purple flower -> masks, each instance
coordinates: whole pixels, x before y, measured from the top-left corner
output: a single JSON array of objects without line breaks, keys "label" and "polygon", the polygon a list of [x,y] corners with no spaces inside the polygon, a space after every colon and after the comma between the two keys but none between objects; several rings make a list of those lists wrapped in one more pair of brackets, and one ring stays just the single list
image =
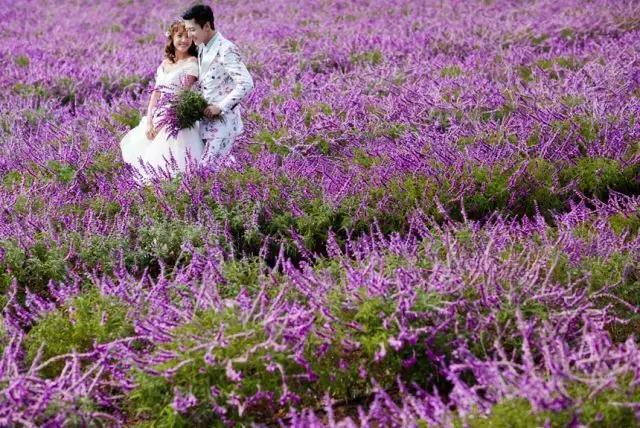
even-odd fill
[{"label": "purple flower", "polygon": [[186,395],[182,394],[178,387],[174,387],[174,398],[170,406],[178,413],[185,413],[189,409],[197,404],[197,400],[195,396],[190,392]]}]

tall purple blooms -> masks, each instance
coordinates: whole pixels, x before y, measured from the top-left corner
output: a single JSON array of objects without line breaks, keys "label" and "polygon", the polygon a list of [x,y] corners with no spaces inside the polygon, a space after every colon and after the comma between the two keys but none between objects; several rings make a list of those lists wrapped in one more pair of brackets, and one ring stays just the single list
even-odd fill
[{"label": "tall purple blooms", "polygon": [[[55,8],[30,0],[4,6],[0,116],[0,426],[87,425],[99,420],[115,427],[148,422],[194,425],[274,424],[284,426],[444,426],[529,420],[536,426],[637,424],[640,408],[638,344],[640,279],[640,149],[637,4],[610,0],[583,1],[482,2],[395,0],[220,3],[216,9],[223,34],[238,44],[257,85],[243,106],[246,131],[234,149],[237,164],[219,169],[203,168],[173,180],[159,175],[142,190],[119,158],[117,142],[141,118],[155,69],[162,58],[162,29],[182,5],[143,0],[130,5],[111,0],[95,6],[64,2]],[[173,135],[181,128],[176,110],[168,109],[163,122]],[[163,100],[176,105],[178,95]]]}]

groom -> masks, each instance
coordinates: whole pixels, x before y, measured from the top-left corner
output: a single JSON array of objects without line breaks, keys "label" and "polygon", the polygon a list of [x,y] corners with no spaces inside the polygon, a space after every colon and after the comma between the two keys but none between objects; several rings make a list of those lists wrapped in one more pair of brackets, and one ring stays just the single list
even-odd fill
[{"label": "groom", "polygon": [[236,137],[242,133],[243,129],[240,102],[253,88],[253,80],[242,60],[238,49],[235,44],[225,38],[215,29],[212,9],[206,5],[195,5],[182,14],[182,18],[188,33],[198,46],[199,77],[204,98],[208,101],[208,106],[204,111],[205,119],[201,120],[200,133],[205,145],[202,163],[207,164],[224,157],[231,151]]}]

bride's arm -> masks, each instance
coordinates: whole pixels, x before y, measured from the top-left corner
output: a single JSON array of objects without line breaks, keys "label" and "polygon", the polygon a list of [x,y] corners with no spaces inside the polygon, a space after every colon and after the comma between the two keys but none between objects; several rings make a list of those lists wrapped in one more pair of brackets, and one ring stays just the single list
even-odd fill
[{"label": "bride's arm", "polygon": [[150,98],[147,111],[147,117],[148,123],[152,123],[152,118],[155,111],[155,108],[157,103],[160,96],[160,92],[158,90],[154,90]]},{"label": "bride's arm", "polygon": [[146,136],[150,139],[154,139],[157,132],[155,128],[153,123],[153,119],[156,108],[156,106],[161,95],[160,91],[156,89],[158,84],[158,76],[166,60],[163,60],[156,72],[154,89],[149,100],[146,117],[147,117]]},{"label": "bride's arm", "polygon": [[147,110],[147,121],[146,134],[147,138],[151,139],[155,138],[156,133],[157,133],[155,128],[153,124],[153,117],[155,110],[160,94],[160,91],[154,90],[150,98]]}]

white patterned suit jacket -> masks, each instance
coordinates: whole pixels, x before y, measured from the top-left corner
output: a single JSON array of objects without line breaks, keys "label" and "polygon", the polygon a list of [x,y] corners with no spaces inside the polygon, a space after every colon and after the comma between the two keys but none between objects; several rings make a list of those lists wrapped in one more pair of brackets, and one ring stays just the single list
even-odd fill
[{"label": "white patterned suit jacket", "polygon": [[220,107],[222,113],[213,119],[204,119],[200,121],[200,135],[205,140],[232,138],[242,133],[243,127],[241,116],[241,108],[239,104],[253,89],[253,80],[242,60],[239,50],[235,44],[223,37],[217,30],[214,38],[206,45],[198,46],[199,77],[203,95],[209,104],[214,104]]}]

